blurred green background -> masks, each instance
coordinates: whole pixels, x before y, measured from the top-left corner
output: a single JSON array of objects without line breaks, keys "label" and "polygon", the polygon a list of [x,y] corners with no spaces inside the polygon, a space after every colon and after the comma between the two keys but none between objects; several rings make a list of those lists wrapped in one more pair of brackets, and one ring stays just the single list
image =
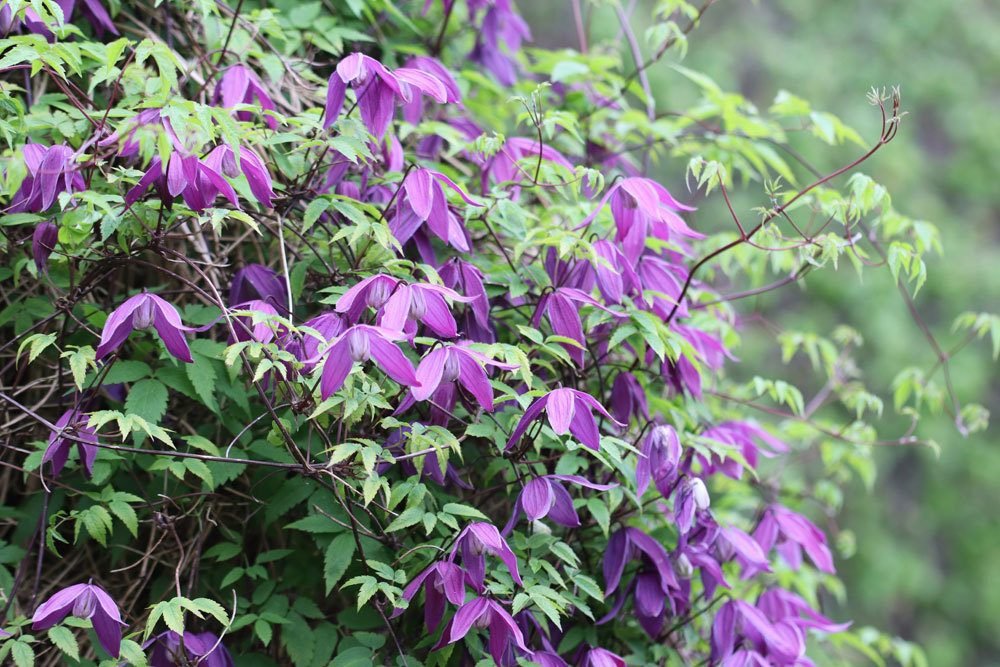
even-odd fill
[{"label": "blurred green background", "polygon": [[[955,317],[965,311],[1000,312],[1000,9],[995,0],[775,0],[767,1],[719,0],[706,13],[691,37],[684,65],[709,75],[725,89],[742,93],[764,111],[783,88],[842,118],[871,142],[878,130],[878,117],[865,100],[870,87],[900,86],[907,116],[894,142],[861,169],[889,188],[896,209],[938,225],[945,251],[928,262],[929,279],[915,301],[946,350],[962,338],[949,330]],[[940,459],[927,447],[877,451],[878,477],[871,494],[859,483],[848,491],[840,524],[854,532],[857,551],[838,562],[850,596],[840,615],[922,644],[932,665],[1000,665],[1000,449],[994,441],[995,427],[963,439],[947,416],[923,422],[918,434],[941,445]],[[810,330],[827,335],[838,322],[853,325],[867,340],[860,357],[865,380],[886,402],[885,418],[877,423],[881,438],[894,438],[906,431],[908,420],[893,413],[891,385],[894,374],[907,365],[930,368],[936,358],[908,314],[888,271],[867,271],[862,282],[851,267],[811,273],[803,290],[793,286],[738,305],[742,314],[757,313],[785,328]],[[988,343],[977,342],[964,349],[952,366],[956,391],[962,402],[979,402],[1000,416],[1000,385]],[[520,6],[539,46],[576,48],[577,40],[570,0],[521,1]],[[698,92],[668,67],[669,56],[649,72],[659,110],[685,107]],[[802,150],[825,173],[857,154],[856,146],[834,151],[813,141]],[[745,361],[774,343],[770,333],[750,326],[741,356]],[[615,15],[605,7],[592,16],[595,37],[618,35]],[[642,38],[651,2],[638,2],[633,15],[635,32]],[[761,203],[760,187],[752,185],[737,202],[746,210]],[[686,164],[669,162],[662,167],[677,181]],[[775,378],[790,372],[773,365],[761,373]]]}]

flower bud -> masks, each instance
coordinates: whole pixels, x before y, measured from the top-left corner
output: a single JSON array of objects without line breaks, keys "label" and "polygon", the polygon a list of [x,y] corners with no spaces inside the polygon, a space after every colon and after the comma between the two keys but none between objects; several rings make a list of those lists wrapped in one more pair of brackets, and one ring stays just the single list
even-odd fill
[{"label": "flower bud", "polygon": [[710,496],[704,483],[700,478],[694,477],[689,482],[691,491],[697,510],[707,510],[710,506]]},{"label": "flower bud", "polygon": [[678,577],[685,579],[690,579],[694,572],[694,567],[685,553],[681,553],[673,562],[673,568]]}]

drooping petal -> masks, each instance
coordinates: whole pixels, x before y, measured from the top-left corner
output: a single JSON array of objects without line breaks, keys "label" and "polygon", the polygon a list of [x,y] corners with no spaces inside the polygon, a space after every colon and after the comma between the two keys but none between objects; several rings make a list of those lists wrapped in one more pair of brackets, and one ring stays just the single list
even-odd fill
[{"label": "drooping petal", "polygon": [[329,350],[322,370],[320,388],[323,401],[328,398],[340,389],[354,365],[354,361],[348,350],[346,337],[342,335]]},{"label": "drooping petal", "polygon": [[444,347],[439,347],[429,353],[420,361],[416,370],[416,377],[420,386],[411,390],[414,398],[419,401],[427,400],[434,392],[440,384],[446,360],[451,353],[449,349]]},{"label": "drooping petal", "polygon": [[87,590],[87,584],[75,584],[59,591],[54,594],[38,607],[32,617],[32,630],[44,630],[50,628],[68,615],[72,609],[78,597]]},{"label": "drooping petal", "polygon": [[419,167],[408,174],[403,184],[407,199],[415,214],[424,221],[430,216],[433,199],[433,182],[430,170]]},{"label": "drooping petal", "polygon": [[182,331],[188,328],[179,326],[179,316],[172,305],[160,299],[161,303],[157,304],[154,326],[169,353],[180,360],[189,363],[193,363],[193,359],[186,339]]},{"label": "drooping petal", "polygon": [[547,405],[550,394],[540,397],[530,404],[513,430],[505,446],[505,450],[510,448],[521,439],[531,422],[538,418]]},{"label": "drooping petal", "polygon": [[592,413],[577,401],[576,407],[569,429],[573,436],[583,444],[596,452],[600,447],[600,435],[597,423]]},{"label": "drooping petal", "polygon": [[340,76],[337,70],[329,78],[323,118],[323,130],[328,129],[339,117],[345,99],[347,86],[344,80]]},{"label": "drooping petal", "polygon": [[624,569],[629,541],[626,529],[622,528],[611,535],[606,546],[603,564],[603,571],[605,582],[605,597],[609,596],[618,588]]},{"label": "drooping petal", "polygon": [[485,614],[489,613],[489,601],[487,598],[477,597],[464,604],[456,613],[453,619],[450,630],[448,643],[452,643],[465,637],[473,625]]},{"label": "drooping petal", "polygon": [[477,362],[475,358],[460,348],[454,348],[452,354],[457,357],[459,365],[459,381],[465,389],[469,391],[481,406],[488,412],[492,412],[494,407],[492,386],[484,368]]},{"label": "drooping petal", "polygon": [[572,498],[569,493],[561,484],[555,483],[550,483],[553,499],[551,506],[548,512],[548,518],[555,523],[566,527],[575,528],[581,525],[578,515],[574,507]]},{"label": "drooping petal", "polygon": [[555,499],[548,478],[540,477],[531,480],[525,486],[521,494],[522,507],[529,521],[534,521],[546,516]]},{"label": "drooping petal", "polygon": [[416,376],[416,372],[411,363],[398,346],[380,335],[372,334],[369,338],[371,353],[372,357],[382,370],[394,380],[399,383],[407,386],[419,388],[420,383]]},{"label": "drooping petal", "polygon": [[559,388],[549,393],[546,409],[549,424],[556,434],[563,435],[569,430],[574,418],[576,410],[576,404],[573,390],[565,388]]},{"label": "drooping petal", "polygon": [[147,302],[149,295],[143,293],[131,297],[124,302],[110,314],[103,328],[100,342],[95,354],[96,361],[101,359],[119,347],[133,330],[132,316],[135,311]]}]

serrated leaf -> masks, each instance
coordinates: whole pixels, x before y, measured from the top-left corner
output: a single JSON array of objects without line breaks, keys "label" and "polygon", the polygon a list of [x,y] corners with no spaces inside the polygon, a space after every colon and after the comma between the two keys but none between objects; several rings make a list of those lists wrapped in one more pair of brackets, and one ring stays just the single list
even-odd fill
[{"label": "serrated leaf", "polygon": [[48,636],[54,645],[63,653],[75,661],[80,661],[78,643],[72,632],[68,628],[58,625],[49,629]]},{"label": "serrated leaf", "polygon": [[328,595],[343,577],[347,570],[353,558],[356,545],[352,534],[345,533],[335,537],[327,548],[324,557],[324,579],[326,586],[326,594]]}]

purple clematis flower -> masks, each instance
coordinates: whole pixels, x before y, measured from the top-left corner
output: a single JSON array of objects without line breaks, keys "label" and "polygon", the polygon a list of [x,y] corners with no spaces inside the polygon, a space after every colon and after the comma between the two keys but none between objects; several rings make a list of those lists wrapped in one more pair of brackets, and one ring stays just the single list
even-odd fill
[{"label": "purple clematis flower", "polygon": [[413,398],[419,401],[428,400],[444,382],[450,384],[458,383],[466,389],[487,412],[494,411],[493,390],[486,372],[485,366],[490,365],[506,370],[515,370],[519,365],[499,362],[471,349],[465,344],[459,343],[452,345],[445,345],[435,348],[420,361],[416,370],[416,375],[421,387],[411,390]]},{"label": "purple clematis flower", "polygon": [[522,513],[532,522],[548,517],[556,524],[566,527],[574,528],[582,525],[574,507],[572,498],[562,483],[568,482],[592,489],[604,491],[617,487],[618,483],[606,484],[598,484],[576,475],[545,475],[533,479],[526,484],[519,495],[511,517],[503,531],[503,535],[508,535],[511,531]]},{"label": "purple clematis flower", "polygon": [[680,484],[678,493],[674,501],[674,519],[680,533],[685,534],[694,527],[697,513],[706,511],[710,506],[710,497],[703,480],[698,477],[686,477]]},{"label": "purple clematis flower", "polygon": [[62,192],[72,193],[87,189],[82,175],[76,170],[75,155],[72,149],[64,145],[45,146],[41,144],[28,144],[23,147],[24,161],[28,172],[12,199],[6,211],[10,213],[26,212],[39,213],[48,210]]},{"label": "purple clematis flower", "polygon": [[128,299],[113,311],[106,321],[96,353],[96,359],[99,360],[118,348],[134,330],[154,327],[171,355],[182,361],[193,363],[189,348],[183,332],[192,331],[191,327],[184,326],[175,307],[157,295],[143,292]]},{"label": "purple clematis flower", "polygon": [[229,295],[229,302],[231,306],[259,299],[268,303],[275,307],[284,309],[286,307],[287,291],[285,278],[273,270],[263,265],[251,263],[239,270],[234,276],[230,286]]},{"label": "purple clematis flower", "polygon": [[575,340],[580,346],[560,342],[578,366],[582,367],[584,363],[585,337],[578,309],[574,303],[591,305],[620,318],[626,316],[607,308],[579,289],[564,287],[559,287],[542,298],[534,315],[533,324],[537,328],[543,314],[547,315],[553,331],[557,335]]},{"label": "purple clematis flower", "polygon": [[771,572],[771,566],[764,551],[755,539],[740,529],[735,527],[721,528],[719,535],[721,541],[720,548],[725,555],[731,554],[741,566],[741,579],[747,580],[760,572]]},{"label": "purple clematis flower", "polygon": [[[404,589],[402,597],[409,602],[414,598],[421,587],[425,589],[424,617],[428,632],[434,633],[444,615],[446,600],[454,605],[462,605],[465,599],[465,574],[459,566],[447,561],[440,561],[433,564],[418,575]],[[390,618],[398,617],[405,610],[396,608]]]},{"label": "purple clematis flower", "polygon": [[250,190],[255,199],[265,207],[272,208],[273,186],[271,177],[262,159],[251,149],[245,146],[239,148],[239,160],[231,147],[227,145],[220,145],[213,149],[205,159],[205,163],[231,178],[238,177],[241,172],[246,179]]},{"label": "purple clematis flower", "polygon": [[[220,79],[214,91],[213,103],[228,109],[244,104],[256,104],[262,111],[275,111],[276,107],[272,99],[265,89],[261,80],[253,70],[245,65],[238,63],[227,68]],[[278,120],[271,115],[262,113],[265,124],[272,130],[278,129]],[[250,122],[253,118],[252,112],[244,110],[236,111],[236,118],[241,121]]]},{"label": "purple clematis flower", "polygon": [[621,244],[625,256],[634,262],[642,255],[647,239],[650,235],[669,241],[671,232],[694,238],[703,238],[703,235],[691,229],[677,213],[696,210],[680,203],[662,186],[654,181],[641,177],[629,177],[616,182],[603,196],[596,209],[581,222],[577,229],[585,227],[591,223],[609,200],[617,230],[616,240]]},{"label": "purple clematis flower", "polygon": [[807,518],[780,505],[774,504],[766,510],[754,533],[754,537],[766,554],[775,547],[792,569],[797,570],[802,566],[802,551],[806,553],[818,569],[827,573],[835,573],[833,558],[828,546],[825,534]]},{"label": "purple clematis flower", "polygon": [[482,591],[485,578],[485,563],[484,552],[489,552],[497,556],[504,562],[514,581],[519,585],[524,585],[518,570],[516,557],[496,527],[491,524],[483,522],[474,522],[467,525],[458,536],[449,558],[452,563],[459,550],[462,555],[462,562],[472,584],[478,591]]},{"label": "purple clematis flower", "polygon": [[615,419],[627,425],[633,417],[641,417],[648,421],[650,417],[647,399],[645,390],[632,373],[623,371],[618,374],[612,384],[611,412]]},{"label": "purple clematis flower", "polygon": [[638,556],[652,565],[663,595],[667,595],[671,589],[679,588],[669,556],[662,545],[644,532],[636,528],[625,527],[612,534],[606,549],[603,567],[606,588],[605,596],[612,594],[619,586],[626,562]]},{"label": "purple clematis flower", "polygon": [[656,485],[664,497],[670,496],[668,485],[672,480],[680,461],[682,447],[675,429],[671,426],[662,424],[654,427],[643,441],[637,461],[636,474],[637,495],[641,497],[645,492],[651,479]]},{"label": "purple clematis flower", "polygon": [[422,322],[438,336],[452,338],[457,336],[457,324],[445,299],[470,303],[475,297],[463,297],[453,290],[442,286],[424,283],[409,284],[385,274],[376,274],[357,283],[340,297],[335,306],[336,312],[346,314],[349,321],[357,322],[366,307],[370,306],[380,311],[379,326],[395,331],[403,332],[409,319]]},{"label": "purple clematis flower", "polygon": [[48,259],[54,250],[55,246],[58,241],[58,228],[52,222],[41,222],[36,227],[32,236],[32,252],[34,263],[39,274],[46,271]]},{"label": "purple clematis flower", "polygon": [[449,96],[446,86],[436,77],[418,69],[402,68],[391,71],[375,59],[359,53],[353,53],[340,61],[329,80],[324,116],[324,129],[329,128],[339,117],[344,103],[347,86],[351,85],[355,89],[363,124],[376,139],[381,139],[391,121],[396,101],[410,102],[415,94],[427,94],[440,103],[445,103]]},{"label": "purple clematis flower", "polygon": [[519,181],[531,179],[539,160],[550,162],[572,172],[573,166],[560,152],[545,143],[540,146],[536,140],[519,137],[512,137],[507,140],[496,155],[489,158],[483,169],[482,189],[485,194],[490,192],[489,181],[496,184],[511,183],[515,184],[511,189],[511,197],[516,200],[520,191]]},{"label": "purple clematis flower", "polygon": [[315,360],[323,343],[333,339],[344,331],[345,325],[341,316],[337,313],[330,312],[319,315],[305,322],[302,326],[313,329],[315,333],[305,332],[300,338],[292,336],[286,333],[279,342],[279,346],[291,352],[299,361],[303,362],[307,372],[312,370],[316,364]]},{"label": "purple clematis flower", "polygon": [[235,663],[218,636],[210,632],[197,633],[185,632],[182,637],[173,631],[166,631],[155,638],[149,660],[149,667],[183,667],[196,664],[200,667],[235,667]]},{"label": "purple clematis flower", "polygon": [[580,663],[580,667],[627,667],[627,663],[619,656],[605,649],[599,648],[591,648],[583,657]]},{"label": "purple clematis flower", "polygon": [[101,646],[113,657],[119,657],[122,630],[121,626],[127,626],[121,619],[119,610],[113,599],[100,587],[90,584],[76,584],[57,592],[37,608],[32,619],[32,629],[38,631],[48,629],[69,615],[84,619],[90,619]]},{"label": "purple clematis flower", "polygon": [[[744,459],[751,467],[756,467],[759,456],[774,457],[776,452],[788,452],[789,446],[753,423],[735,421],[722,423],[705,430],[701,436],[729,445],[738,447]],[[743,465],[734,459],[715,454],[710,460],[700,456],[705,475],[719,471],[734,479],[739,479],[743,471]],[[769,448],[759,447],[757,441],[764,442]]]},{"label": "purple clematis flower", "polygon": [[220,193],[238,210],[239,205],[236,193],[229,182],[222,176],[219,166],[210,164],[196,155],[186,155],[179,152],[171,154],[165,170],[159,157],[154,157],[146,171],[137,184],[126,193],[125,200],[126,206],[132,206],[151,186],[155,188],[162,202],[169,202],[180,195],[187,206],[194,211],[199,212],[211,206]]},{"label": "purple clematis flower", "polygon": [[229,338],[229,344],[245,341],[254,341],[266,344],[275,338],[274,325],[268,321],[268,317],[278,317],[278,311],[266,301],[253,300],[244,304],[240,304],[233,309],[238,310],[252,311],[252,316],[242,315],[235,317],[234,326]]},{"label": "purple clematis flower", "polygon": [[362,363],[371,359],[391,378],[400,384],[412,387],[420,386],[412,364],[393,341],[399,340],[401,334],[384,328],[366,325],[354,325],[333,339],[325,354],[326,360],[323,367],[320,386],[321,395],[324,400],[340,389],[355,363]]},{"label": "purple clematis flower", "polygon": [[462,294],[473,299],[470,303],[464,327],[465,337],[478,342],[491,343],[495,341],[495,337],[490,319],[490,304],[484,285],[482,272],[472,264],[457,258],[452,258],[439,269],[439,275],[446,287],[460,290]]},{"label": "purple clematis flower", "polygon": [[620,428],[625,425],[616,421],[598,401],[586,393],[568,388],[558,388],[537,399],[526,409],[507,442],[505,449],[510,449],[521,439],[531,422],[539,418],[544,409],[549,425],[556,434],[562,435],[569,431],[583,444],[596,451],[600,444],[600,436],[597,423],[590,411],[595,410]]},{"label": "purple clematis flower", "polygon": [[605,239],[601,239],[594,242],[593,246],[598,259],[593,265],[596,276],[596,282],[602,296],[607,303],[620,304],[624,294],[641,292],[642,283],[639,276],[635,271],[633,265],[625,256],[617,245]]},{"label": "purple clematis flower", "polygon": [[42,463],[51,462],[53,476],[58,477],[67,461],[71,448],[75,445],[86,476],[91,478],[93,464],[96,458],[98,449],[98,438],[94,429],[88,426],[89,415],[82,413],[74,409],[65,412],[55,423],[54,428],[49,437],[48,445],[43,456]]},{"label": "purple clematis flower", "polygon": [[[451,104],[461,104],[461,93],[455,80],[452,75],[439,60],[428,56],[418,55],[408,59],[405,64],[406,68],[424,72],[433,77],[442,83],[446,92],[445,102]],[[418,124],[423,116],[424,107],[422,95],[415,95],[403,108],[403,117],[409,124]]]},{"label": "purple clematis flower", "polygon": [[482,204],[473,199],[448,177],[439,172],[424,168],[418,168],[411,171],[405,178],[396,215],[390,223],[390,229],[401,244],[405,244],[421,226],[425,225],[435,236],[462,252],[467,252],[470,248],[465,230],[457,216],[449,209],[443,186],[447,187],[458,193],[465,203],[471,206],[482,207]]},{"label": "purple clematis flower", "polygon": [[505,610],[501,604],[489,598],[477,597],[460,607],[445,629],[436,649],[464,638],[472,628],[488,629],[490,654],[498,665],[504,664],[503,657],[511,642],[518,648],[526,652],[530,651],[525,644],[523,634],[511,615]]},{"label": "purple clematis flower", "polygon": [[713,623],[711,642],[711,660],[726,665],[773,665],[779,667],[788,667],[813,664],[805,656],[805,634],[797,623],[798,617],[771,619],[759,608],[744,600],[731,600],[719,608]]},{"label": "purple clematis flower", "polygon": [[[24,10],[23,19],[17,18],[11,9],[9,3],[5,3],[0,9],[0,35],[6,35],[19,30],[22,26],[30,32],[41,35],[50,42],[55,41],[55,36],[51,30],[51,26],[46,24],[36,12],[29,7]],[[105,30],[115,35],[119,34],[106,10],[98,0],[83,0],[83,4],[80,8],[83,15],[91,24],[98,37],[103,37]],[[70,22],[76,4],[75,0],[55,0],[63,13],[65,24]]]},{"label": "purple clematis flower", "polygon": [[787,619],[801,628],[811,628],[827,634],[837,633],[846,631],[852,624],[851,622],[836,623],[813,609],[801,596],[780,588],[772,588],[762,593],[756,605],[772,622]]},{"label": "purple clematis flower", "polygon": [[[488,5],[481,24],[476,32],[477,38],[474,49],[469,55],[470,60],[480,63],[490,71],[504,86],[513,86],[517,79],[519,69],[515,57],[521,46],[522,41],[531,39],[531,33],[528,25],[515,10],[511,0],[495,0]],[[485,3],[470,3],[470,13],[478,13],[478,6]]]}]

